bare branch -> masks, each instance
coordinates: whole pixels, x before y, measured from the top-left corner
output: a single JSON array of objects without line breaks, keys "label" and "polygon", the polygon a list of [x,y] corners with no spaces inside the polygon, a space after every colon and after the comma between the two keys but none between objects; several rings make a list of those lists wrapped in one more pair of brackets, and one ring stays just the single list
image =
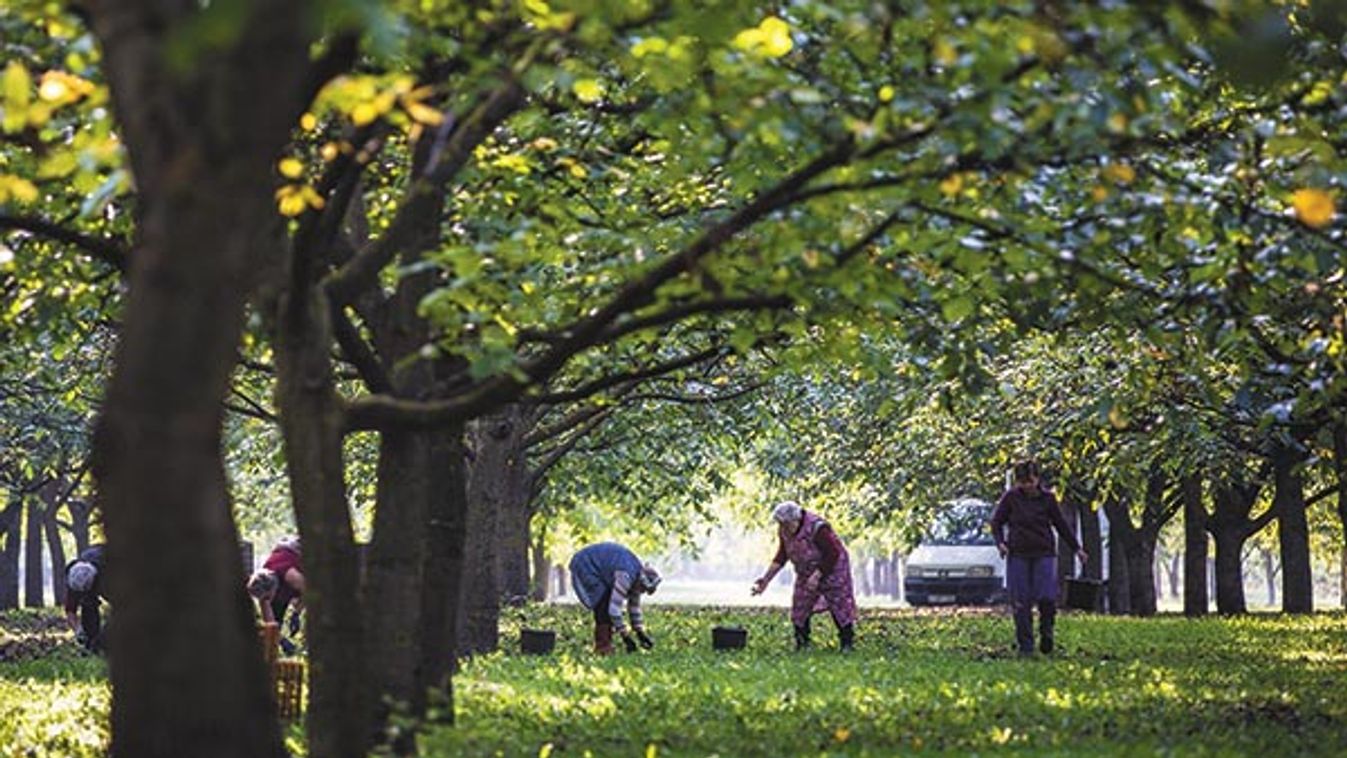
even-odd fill
[{"label": "bare branch", "polygon": [[81,249],[97,260],[115,268],[122,275],[128,274],[130,256],[129,251],[122,241],[109,237],[97,237],[76,231],[49,220],[34,216],[16,216],[0,213],[0,229],[24,231],[57,242],[72,245]]}]

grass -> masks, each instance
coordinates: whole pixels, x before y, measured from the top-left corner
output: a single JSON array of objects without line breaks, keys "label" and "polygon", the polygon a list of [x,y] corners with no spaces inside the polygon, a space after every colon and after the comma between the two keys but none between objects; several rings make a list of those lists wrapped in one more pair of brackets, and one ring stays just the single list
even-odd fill
[{"label": "grass", "polygon": [[[1299,617],[1260,615],[1239,619],[1064,617],[1059,624],[1059,655],[1021,660],[1011,654],[1011,623],[994,612],[864,610],[855,654],[840,654],[830,622],[816,616],[816,649],[800,655],[791,651],[790,628],[782,609],[651,607],[647,617],[658,647],[652,652],[598,659],[589,650],[589,617],[576,606],[535,606],[507,610],[501,639],[508,650],[468,661],[456,681],[458,724],[431,727],[421,741],[428,756],[885,756],[910,753],[961,755],[1344,755],[1347,737],[1347,616],[1339,613]],[[14,640],[58,637],[26,658],[0,658],[0,756],[96,756],[106,745],[108,690],[102,661],[80,656],[51,620],[59,617],[26,612],[0,615],[0,651],[11,651]],[[515,653],[520,627],[556,629],[559,649],[547,657]],[[749,649],[718,653],[710,650],[710,628],[719,623],[748,627]]]},{"label": "grass", "polygon": [[[1340,614],[1296,618],[1268,616],[1234,619],[1066,617],[1060,623],[1061,655],[1021,660],[1012,655],[1010,621],[997,614],[866,610],[855,654],[839,654],[831,624],[815,617],[820,648],[800,655],[790,651],[790,628],[783,611],[651,608],[649,623],[659,645],[654,652],[599,659],[588,652],[588,618],[577,608],[539,607],[510,612],[502,638],[512,644],[521,625],[557,629],[562,642],[550,658],[499,653],[470,661],[457,680],[458,726],[433,729],[422,744],[429,755],[732,756],[821,755],[879,756],[906,753],[1065,755],[1342,755],[1347,743],[1347,618]],[[718,623],[742,624],[750,630],[747,651],[711,652],[710,627]]]}]

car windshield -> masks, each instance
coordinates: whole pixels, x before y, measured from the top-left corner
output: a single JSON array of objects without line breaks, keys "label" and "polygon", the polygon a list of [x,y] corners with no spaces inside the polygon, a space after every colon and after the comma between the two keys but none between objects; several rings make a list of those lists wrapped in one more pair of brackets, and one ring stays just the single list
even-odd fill
[{"label": "car windshield", "polygon": [[944,546],[960,546],[993,545],[994,541],[987,525],[991,514],[991,506],[981,501],[967,500],[951,504],[941,514],[922,543],[927,545]]}]

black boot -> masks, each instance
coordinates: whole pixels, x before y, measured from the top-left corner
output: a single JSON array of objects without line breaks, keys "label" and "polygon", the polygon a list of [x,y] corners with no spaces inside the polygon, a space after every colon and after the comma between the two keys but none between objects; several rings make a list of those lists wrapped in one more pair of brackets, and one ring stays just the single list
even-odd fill
[{"label": "black boot", "polygon": [[852,651],[854,648],[854,640],[855,632],[854,623],[839,627],[839,634],[840,646],[842,651]]},{"label": "black boot", "polygon": [[795,649],[800,650],[807,649],[810,645],[810,640],[811,632],[809,623],[807,622],[803,625],[797,625],[794,627],[795,637]]},{"label": "black boot", "polygon": [[1056,609],[1054,601],[1047,600],[1039,602],[1039,620],[1040,642],[1039,649],[1044,654],[1051,654],[1055,646],[1054,633]]}]

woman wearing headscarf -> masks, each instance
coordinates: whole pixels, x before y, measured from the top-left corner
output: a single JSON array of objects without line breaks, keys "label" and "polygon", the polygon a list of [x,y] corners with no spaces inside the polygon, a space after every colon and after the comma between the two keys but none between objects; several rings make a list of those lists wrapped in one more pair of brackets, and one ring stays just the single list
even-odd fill
[{"label": "woman wearing headscarf", "polygon": [[855,622],[857,614],[848,552],[829,524],[817,514],[803,509],[792,500],[778,504],[771,515],[778,525],[779,548],[765,574],[754,582],[752,594],[761,594],[789,559],[795,569],[795,581],[790,620],[794,626],[796,650],[810,646],[810,619],[814,613],[828,611],[838,628],[840,645],[844,651],[853,648]]},{"label": "woman wearing headscarf", "polygon": [[[621,637],[628,652],[636,652],[637,642],[648,650],[653,648],[653,641],[645,631],[640,603],[640,595],[653,593],[662,579],[654,567],[641,561],[631,550],[618,543],[605,542],[585,547],[574,555],[569,565],[573,589],[582,604],[594,612],[594,651],[604,656],[611,653],[614,630]],[[624,604],[636,639],[627,630],[622,618]]]}]

